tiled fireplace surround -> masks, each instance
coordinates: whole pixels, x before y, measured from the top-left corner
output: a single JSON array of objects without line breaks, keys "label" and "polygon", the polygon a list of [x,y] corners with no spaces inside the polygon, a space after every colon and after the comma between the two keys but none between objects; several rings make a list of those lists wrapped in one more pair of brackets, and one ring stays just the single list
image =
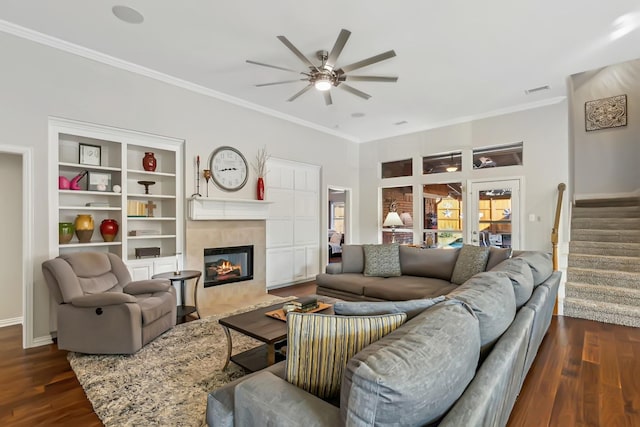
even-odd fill
[{"label": "tiled fireplace surround", "polygon": [[[202,278],[199,284],[197,294],[199,314],[203,317],[217,313],[228,312],[241,307],[272,299],[266,292],[266,226],[264,220],[188,220],[186,226],[186,244],[185,269],[197,270],[202,271],[204,263],[204,248],[250,245],[254,245],[254,276],[252,280],[204,288]],[[191,297],[187,295],[187,302],[191,303]]]}]

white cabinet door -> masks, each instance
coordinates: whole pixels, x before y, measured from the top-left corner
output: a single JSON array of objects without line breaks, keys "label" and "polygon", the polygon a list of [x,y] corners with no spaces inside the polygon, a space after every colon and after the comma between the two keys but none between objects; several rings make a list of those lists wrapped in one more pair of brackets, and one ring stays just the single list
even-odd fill
[{"label": "white cabinet door", "polygon": [[306,247],[295,247],[293,251],[293,262],[294,268],[293,275],[294,273],[293,280],[299,280],[307,278],[306,267]]},{"label": "white cabinet door", "polygon": [[142,280],[146,280],[150,279],[153,275],[153,265],[150,261],[149,263],[137,263],[133,265],[129,264],[128,267],[133,281]]},{"label": "white cabinet door", "polygon": [[266,268],[266,280],[267,288],[271,288],[283,284],[289,283],[293,281],[293,257],[293,248],[289,247],[290,248],[267,249],[266,254],[267,263]]},{"label": "white cabinet door", "polygon": [[314,279],[319,272],[319,255],[320,249],[316,246],[306,246],[306,278],[310,279]]},{"label": "white cabinet door", "polygon": [[175,258],[160,258],[153,261],[153,268],[154,274],[156,274],[168,272],[172,272],[176,270],[176,262]]}]

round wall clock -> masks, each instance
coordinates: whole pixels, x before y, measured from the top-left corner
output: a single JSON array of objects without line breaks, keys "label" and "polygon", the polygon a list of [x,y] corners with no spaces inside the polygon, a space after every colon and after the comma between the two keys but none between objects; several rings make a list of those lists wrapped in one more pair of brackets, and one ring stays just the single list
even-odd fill
[{"label": "round wall clock", "polygon": [[237,191],[244,187],[248,178],[248,164],[244,156],[235,148],[227,146],[223,146],[216,149],[211,155],[209,163],[213,181],[219,188],[225,191]]}]

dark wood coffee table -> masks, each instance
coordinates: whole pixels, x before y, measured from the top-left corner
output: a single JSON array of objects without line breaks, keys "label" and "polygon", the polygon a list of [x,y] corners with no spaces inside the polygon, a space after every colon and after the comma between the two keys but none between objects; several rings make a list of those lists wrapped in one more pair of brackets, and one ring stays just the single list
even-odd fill
[{"label": "dark wood coffee table", "polygon": [[[252,373],[274,364],[285,357],[276,353],[276,345],[283,344],[287,337],[287,322],[268,317],[265,313],[281,308],[284,302],[217,320],[223,328],[227,338],[227,358],[223,370],[226,370],[230,360]],[[266,344],[232,356],[232,340],[230,329],[251,337]],[[321,312],[323,314],[333,314],[333,306]],[[331,299],[327,303],[332,303],[336,299]],[[324,301],[320,296],[319,301]]]}]

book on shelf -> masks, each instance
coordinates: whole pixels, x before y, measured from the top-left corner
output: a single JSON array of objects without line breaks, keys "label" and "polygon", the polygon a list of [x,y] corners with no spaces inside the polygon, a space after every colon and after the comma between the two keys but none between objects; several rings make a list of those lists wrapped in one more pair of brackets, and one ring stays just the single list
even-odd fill
[{"label": "book on shelf", "polygon": [[106,202],[88,202],[84,205],[87,207],[110,207],[110,204]]},{"label": "book on shelf", "polygon": [[139,201],[131,201],[131,200],[127,202],[127,214],[128,216],[139,217],[143,217],[147,216],[146,206],[147,205]]},{"label": "book on shelf", "polygon": [[159,231],[155,230],[130,230],[128,235],[131,236],[142,236],[159,235],[160,233]]}]

